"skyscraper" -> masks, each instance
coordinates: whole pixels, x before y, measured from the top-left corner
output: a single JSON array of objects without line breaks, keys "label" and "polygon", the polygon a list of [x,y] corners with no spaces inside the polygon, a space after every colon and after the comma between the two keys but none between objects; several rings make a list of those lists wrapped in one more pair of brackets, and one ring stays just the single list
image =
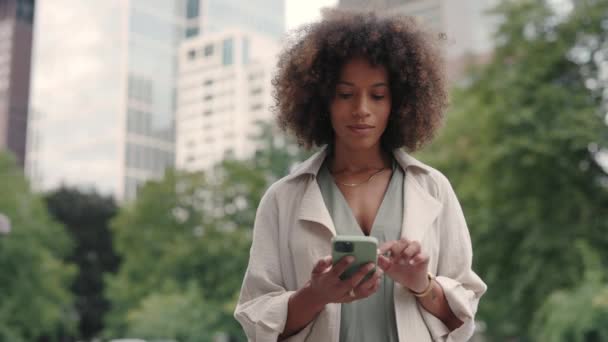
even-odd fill
[{"label": "skyscraper", "polygon": [[93,187],[104,193],[114,194],[119,199],[133,199],[142,183],[148,180],[162,177],[164,170],[174,165],[177,61],[179,43],[186,39],[218,31],[224,26],[236,26],[280,37],[284,28],[283,0],[264,0],[262,4],[235,0],[95,0],[91,1],[69,0],[38,0],[36,18],[33,63],[32,92],[30,103],[30,137],[28,142],[27,173],[35,187],[42,190],[52,188],[62,183]]},{"label": "skyscraper", "polygon": [[39,0],[36,12],[37,20],[35,29],[32,87],[30,106],[31,124],[27,173],[37,189],[53,188],[61,183],[93,187],[104,193],[114,194],[120,199],[133,197],[138,185],[151,178],[161,177],[165,168],[174,164],[174,120],[176,49],[184,35],[184,1],[110,0],[96,1],[62,0]]},{"label": "skyscraper", "polygon": [[237,27],[249,31],[253,31],[277,39],[281,37],[285,30],[285,0],[258,0],[254,1],[238,0],[187,0],[187,35],[188,37],[221,31],[233,27]]},{"label": "skyscraper", "polygon": [[271,77],[275,66],[278,47],[277,42],[267,36],[246,30],[231,29],[207,34],[184,42],[180,48],[179,69],[177,123],[177,149],[176,168],[192,171],[208,169],[216,163],[228,156],[242,159],[252,155],[256,149],[251,136],[259,135],[257,121],[271,121],[270,107],[272,103],[271,88]]},{"label": "skyscraper", "polygon": [[372,0],[368,1],[356,0],[340,0],[338,7],[347,9],[374,10],[380,13],[399,14],[417,17],[430,28],[446,35],[447,40],[444,46],[449,78],[454,80],[459,78],[466,64],[487,58],[492,49],[491,38],[497,24],[497,19],[486,14],[486,11],[496,5],[497,0],[465,0],[461,1],[443,0]]},{"label": "skyscraper", "polygon": [[26,148],[27,122],[29,91],[30,65],[33,21],[35,0],[2,0],[0,4],[0,151],[8,150],[16,156],[19,165],[24,166]]}]

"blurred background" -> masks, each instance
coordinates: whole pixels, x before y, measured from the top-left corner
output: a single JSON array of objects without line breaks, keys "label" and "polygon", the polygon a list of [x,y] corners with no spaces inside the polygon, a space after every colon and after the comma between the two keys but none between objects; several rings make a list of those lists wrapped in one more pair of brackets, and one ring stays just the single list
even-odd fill
[{"label": "blurred background", "polygon": [[273,120],[271,83],[278,54],[298,27],[319,19],[322,8],[341,7],[411,15],[446,37],[443,47],[450,90],[450,104],[446,124],[434,142],[415,156],[444,172],[455,187],[467,218],[474,245],[474,268],[490,287],[479,306],[475,341],[608,341],[608,0],[339,0],[0,0],[0,341],[245,341],[244,335],[232,316],[247,262],[256,207],[266,188],[311,154],[278,131]]}]

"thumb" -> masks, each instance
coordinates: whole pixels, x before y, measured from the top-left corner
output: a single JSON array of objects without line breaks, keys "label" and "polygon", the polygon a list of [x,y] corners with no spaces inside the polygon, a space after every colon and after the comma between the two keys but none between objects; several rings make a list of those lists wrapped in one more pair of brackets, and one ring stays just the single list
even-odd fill
[{"label": "thumb", "polygon": [[313,274],[317,274],[322,273],[332,264],[332,259],[331,255],[329,255],[319,260],[316,264],[312,271]]}]

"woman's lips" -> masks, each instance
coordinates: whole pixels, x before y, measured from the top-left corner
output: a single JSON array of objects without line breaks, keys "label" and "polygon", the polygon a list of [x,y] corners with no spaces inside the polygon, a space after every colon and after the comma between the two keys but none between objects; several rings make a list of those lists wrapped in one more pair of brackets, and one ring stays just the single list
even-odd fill
[{"label": "woman's lips", "polygon": [[370,133],[374,128],[374,126],[362,124],[357,124],[355,125],[350,125],[346,126],[354,133],[364,135]]}]

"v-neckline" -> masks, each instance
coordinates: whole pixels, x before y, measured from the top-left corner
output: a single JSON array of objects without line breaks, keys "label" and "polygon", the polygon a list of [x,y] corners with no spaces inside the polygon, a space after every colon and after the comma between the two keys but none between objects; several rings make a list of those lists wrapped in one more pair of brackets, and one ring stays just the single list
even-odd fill
[{"label": "v-neckline", "polygon": [[376,231],[377,222],[378,218],[383,210],[385,206],[385,201],[395,179],[396,165],[395,161],[393,159],[392,166],[392,172],[388,184],[384,193],[379,207],[373,220],[368,234],[366,234],[355,216],[352,208],[351,208],[342,191],[336,183],[327,166],[325,166],[333,188],[334,192],[337,192],[340,197],[342,205],[345,206],[348,212],[351,219],[356,225],[360,233],[365,236],[373,236],[372,233]]}]

